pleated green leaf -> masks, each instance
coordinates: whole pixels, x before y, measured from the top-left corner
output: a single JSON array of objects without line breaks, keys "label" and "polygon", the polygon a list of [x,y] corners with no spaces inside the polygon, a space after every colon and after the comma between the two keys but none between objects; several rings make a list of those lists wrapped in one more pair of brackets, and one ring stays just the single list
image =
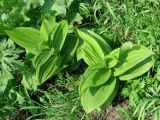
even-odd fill
[{"label": "pleated green leaf", "polygon": [[[100,111],[103,109],[104,109],[110,105],[114,99],[116,95],[119,88],[119,80],[116,80],[116,84],[112,93],[108,99],[104,102],[105,103],[101,105],[97,110]],[[117,78],[113,78],[111,79],[115,79]]]},{"label": "pleated green leaf", "polygon": [[41,84],[53,76],[59,73],[61,67],[62,59],[60,55],[54,56],[55,55],[51,55],[49,59],[42,65],[37,68],[36,71],[36,75]]},{"label": "pleated green leaf", "polygon": [[61,52],[63,57],[63,62],[67,62],[71,60],[73,57],[75,53],[79,43],[79,40],[76,36],[72,35],[68,35],[66,38],[66,39]]},{"label": "pleated green leaf", "polygon": [[85,56],[83,58],[88,65],[93,65],[93,64],[103,60],[105,55],[109,53],[111,50],[110,46],[108,44],[105,40],[95,33],[89,30],[77,30],[78,35],[81,39],[85,41],[83,46],[82,49],[82,50],[85,54]]},{"label": "pleated green leaf", "polygon": [[43,51],[41,50],[49,49],[48,43],[49,42],[45,41],[42,40],[39,44],[37,49],[39,50],[37,51]]},{"label": "pleated green leaf", "polygon": [[80,88],[80,93],[83,94],[83,91],[88,88],[91,87],[99,86],[103,84],[108,81],[111,75],[111,70],[107,68],[96,68],[94,65],[93,67],[95,68],[90,67],[88,68],[86,72],[85,72],[83,77],[83,81]]},{"label": "pleated green leaf", "polygon": [[40,51],[37,50],[38,46],[41,41],[41,39],[40,32],[38,30],[31,28],[23,27],[19,27],[13,30],[6,30],[6,34],[15,42],[19,45],[24,48],[30,52],[34,54],[36,54]]},{"label": "pleated green leaf", "polygon": [[88,73],[92,73],[95,69],[105,68],[106,66],[106,64],[101,63],[97,63],[99,64],[96,64],[92,66],[87,68],[85,71],[84,75],[80,77],[79,89],[78,87],[79,91],[79,94],[83,93],[82,92],[81,88],[82,86],[83,81],[84,83],[84,76],[87,76]]},{"label": "pleated green leaf", "polygon": [[105,61],[107,68],[111,68],[115,67],[118,62],[118,59],[114,56],[108,55],[106,56],[105,57]]},{"label": "pleated green leaf", "polygon": [[100,62],[102,63],[98,63],[92,66],[90,66],[85,70],[85,74],[92,72],[96,69],[105,68],[106,68],[106,66],[105,62]]},{"label": "pleated green leaf", "polygon": [[120,48],[117,48],[113,50],[109,53],[109,55],[117,58],[118,59],[119,59],[120,53]]},{"label": "pleated green leaf", "polygon": [[129,70],[125,73],[120,76],[119,77],[120,80],[128,80],[133,79],[139,76],[140,76],[146,72],[154,65],[155,61],[156,60],[152,57],[150,57],[141,62],[136,65],[136,66]]},{"label": "pleated green leaf", "polygon": [[33,62],[32,62],[34,67],[37,68],[39,66],[40,66],[46,62],[50,57],[50,56],[55,54],[55,53],[54,49],[45,49],[43,50],[38,54],[34,57]]},{"label": "pleated green leaf", "polygon": [[80,38],[85,41],[89,44],[91,45],[89,46],[92,46],[96,51],[97,52],[101,55],[99,56],[103,56],[102,57],[107,54],[111,51],[111,47],[110,46],[107,42],[108,41],[106,41],[100,36],[94,32],[90,30],[84,29],[78,29],[77,32]]},{"label": "pleated green leaf", "polygon": [[[124,51],[122,56],[120,51],[120,56],[119,61],[120,61],[118,65],[116,66],[114,70],[115,70],[114,74],[115,76],[119,76],[123,74],[137,65],[138,65],[138,63],[140,68],[142,66],[145,64],[140,64],[139,63],[143,62],[144,61],[148,58],[154,55],[154,53],[150,50],[143,46],[138,45],[134,45],[133,47],[128,49],[124,54]],[[146,65],[148,61],[149,62],[148,60],[146,63]]]},{"label": "pleated green leaf", "polygon": [[98,54],[98,53],[95,52],[95,49],[88,44],[87,43],[83,43],[85,44],[80,48],[82,50],[79,52],[83,52],[80,54],[84,55],[82,56],[85,62],[90,66],[94,65],[103,61],[104,58],[100,58]]},{"label": "pleated green leaf", "polygon": [[67,21],[64,20],[59,23],[58,24],[54,30],[52,34],[50,39],[49,40],[49,46],[52,48],[56,48],[60,51],[62,48],[65,41],[68,30],[68,25]]},{"label": "pleated green leaf", "polygon": [[86,112],[87,113],[88,113],[96,109],[99,110],[100,110],[100,108],[108,99],[112,99],[113,101],[112,93],[113,95],[115,91],[116,93],[115,88],[117,87],[116,83],[117,85],[117,80],[114,78],[110,78],[106,83],[100,86],[95,87],[91,87],[86,89],[85,90],[81,95],[81,102],[83,107]]},{"label": "pleated green leaf", "polygon": [[48,41],[48,33],[44,20],[46,19],[43,20],[42,18],[42,24],[40,30],[40,34],[43,41]]},{"label": "pleated green leaf", "polygon": [[[104,54],[102,50],[100,49],[102,48],[98,45],[96,40],[95,40],[87,34],[86,35],[85,31],[79,30],[77,30],[78,35],[81,39],[85,41],[83,47],[85,46],[89,46],[90,48],[93,52],[92,54],[96,56],[101,59],[105,58],[104,57]],[[98,53],[99,51],[99,55]]]},{"label": "pleated green leaf", "polygon": [[[82,58],[87,59],[83,57],[85,56],[83,55],[85,55],[83,49],[82,51],[82,46],[80,47],[78,47],[76,51],[76,53],[77,61],[82,60],[80,59],[84,59]],[[86,62],[88,65],[90,62],[89,63]],[[85,61],[86,60],[84,60],[84,61]]]},{"label": "pleated green leaf", "polygon": [[125,58],[126,53],[127,55],[128,50],[132,49],[133,45],[133,43],[131,42],[126,42],[125,44],[124,42],[120,48],[120,56],[123,60],[123,55]]}]

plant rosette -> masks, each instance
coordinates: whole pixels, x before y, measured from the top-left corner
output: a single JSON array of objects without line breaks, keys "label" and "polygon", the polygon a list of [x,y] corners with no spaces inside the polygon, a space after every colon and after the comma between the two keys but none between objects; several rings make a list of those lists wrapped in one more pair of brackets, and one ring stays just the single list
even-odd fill
[{"label": "plant rosette", "polygon": [[119,80],[123,81],[127,80],[131,80],[140,76],[147,72],[154,64],[155,62],[155,53],[150,50],[147,48],[141,45],[132,44],[131,42],[127,42],[123,44],[122,45],[121,47],[114,50],[111,50],[111,48],[107,42],[101,37],[95,33],[89,30],[77,30],[77,33],[82,42],[77,51],[77,59],[83,59],[88,65],[88,67],[80,79],[81,79],[79,86],[79,93],[82,105],[87,114],[95,110],[101,111],[104,107],[108,106],[113,100],[116,95],[117,92],[119,87]]}]

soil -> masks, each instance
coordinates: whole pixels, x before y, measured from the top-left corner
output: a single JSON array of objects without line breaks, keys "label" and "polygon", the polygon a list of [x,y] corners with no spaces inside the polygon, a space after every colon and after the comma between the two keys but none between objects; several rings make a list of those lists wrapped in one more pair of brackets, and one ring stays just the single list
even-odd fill
[{"label": "soil", "polygon": [[[117,108],[119,107],[117,106],[122,106],[122,107],[126,109],[124,110],[129,110],[128,105],[128,101],[124,101],[120,103],[114,103],[105,109],[102,113],[98,115],[94,112],[93,111],[90,115],[93,119],[94,120],[125,120],[122,115],[123,114],[120,114]],[[117,105],[114,105],[115,104]]]}]

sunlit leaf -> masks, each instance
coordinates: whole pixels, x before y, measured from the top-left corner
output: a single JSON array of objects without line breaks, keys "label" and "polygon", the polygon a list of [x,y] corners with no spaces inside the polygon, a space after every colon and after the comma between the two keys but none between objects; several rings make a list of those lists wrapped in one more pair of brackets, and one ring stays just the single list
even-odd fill
[{"label": "sunlit leaf", "polygon": [[[123,54],[122,56],[120,52],[119,64],[115,67],[115,71],[114,75],[117,76],[124,74],[129,70],[130,70],[136,66],[138,65],[138,67],[142,67],[143,65],[148,64],[146,63],[151,61],[145,61],[148,58],[154,55],[154,53],[150,50],[145,47],[139,45],[135,45],[131,48],[127,48],[129,49],[124,53]],[[143,63],[143,64],[140,64],[142,61]],[[143,60],[144,61],[146,62],[144,63]],[[149,60],[151,60],[150,58]],[[147,68],[146,70],[148,70]]]},{"label": "sunlit leaf", "polygon": [[[116,92],[115,89],[117,86],[116,87],[117,81],[115,78],[113,78],[111,79],[104,84],[100,86],[87,88],[83,93],[81,96],[81,102],[84,109],[87,113],[88,113],[96,109],[100,110],[99,107],[100,109],[101,105],[105,104],[105,102],[109,99],[111,99],[110,97],[112,96],[113,92]],[[112,99],[113,100],[113,97]]]},{"label": "sunlit leaf", "polygon": [[30,52],[34,54],[37,54],[38,52],[37,48],[39,44],[41,41],[40,32],[38,30],[31,28],[23,27],[19,27],[13,30],[6,30],[7,35],[15,42],[19,45],[24,48]]},{"label": "sunlit leaf", "polygon": [[53,50],[55,49],[45,49],[43,50],[38,54],[34,57],[33,61],[33,65],[36,69],[39,65],[40,66],[46,62],[52,54],[53,56],[55,51]]},{"label": "sunlit leaf", "polygon": [[92,31],[88,30],[84,30],[86,29],[82,30],[77,30],[77,32],[80,38],[88,43],[92,48],[95,52],[95,54],[98,54],[95,56],[99,56],[99,58],[103,59],[104,57],[104,55],[108,54],[111,50],[111,49],[107,42],[101,37]]},{"label": "sunlit leaf", "polygon": [[155,61],[153,57],[150,57],[148,58],[143,61],[139,63],[131,69],[126,72],[118,77],[120,78],[118,79],[123,80],[129,80],[137,77],[140,76],[146,72],[154,65]]},{"label": "sunlit leaf", "polygon": [[111,75],[111,70],[107,68],[100,68],[93,66],[94,67],[89,68],[91,67],[88,68],[86,72],[85,72],[83,77],[83,81],[80,88],[80,93],[83,94],[83,91],[88,88],[91,87],[99,86],[103,84],[108,81]]},{"label": "sunlit leaf", "polygon": [[68,30],[68,25],[67,21],[64,20],[60,22],[56,27],[52,35],[51,34],[51,39],[49,39],[49,46],[52,48],[58,48],[56,49],[61,50],[65,41]]},{"label": "sunlit leaf", "polygon": [[62,59],[60,55],[54,56],[55,55],[51,55],[49,59],[43,64],[37,68],[36,73],[37,78],[40,82],[41,84],[50,78],[58,73],[59,73],[59,72],[61,68]]}]

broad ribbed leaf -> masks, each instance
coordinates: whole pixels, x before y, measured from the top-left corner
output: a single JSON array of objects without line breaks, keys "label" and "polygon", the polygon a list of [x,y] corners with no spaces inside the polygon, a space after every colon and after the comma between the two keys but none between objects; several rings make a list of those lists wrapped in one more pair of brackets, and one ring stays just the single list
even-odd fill
[{"label": "broad ribbed leaf", "polygon": [[[133,47],[128,49],[124,54],[124,51],[122,56],[120,52],[119,64],[115,67],[115,71],[114,75],[117,76],[121,75],[123,74],[137,65],[139,64],[139,66],[140,67],[145,64],[140,64],[139,63],[143,62],[145,60],[150,57],[154,55],[154,53],[150,50],[145,47],[138,45],[134,45]],[[147,62],[146,63],[147,65]]]},{"label": "broad ribbed leaf", "polygon": [[66,38],[64,45],[61,52],[63,57],[63,61],[66,62],[70,61],[74,55],[78,46],[79,42],[79,40],[76,36],[72,35],[68,35]]},{"label": "broad ribbed leaf", "polygon": [[114,94],[113,92],[116,92],[115,89],[117,87],[116,83],[117,85],[117,80],[114,78],[110,78],[110,80],[109,80],[104,84],[100,86],[96,87],[92,87],[85,89],[86,90],[82,93],[81,98],[81,102],[84,109],[87,113],[88,113],[96,109],[98,109],[98,111],[100,107],[109,99],[111,99],[110,96],[111,98],[113,93]]},{"label": "broad ribbed leaf", "polygon": [[[111,95],[104,103],[105,104],[103,104],[96,110],[102,111],[100,110],[104,109],[110,105],[114,99],[116,95],[119,88],[119,80],[117,80],[116,83],[115,87]],[[114,79],[116,78],[111,78]]]},{"label": "broad ribbed leaf", "polygon": [[43,65],[39,66],[36,70],[36,75],[41,84],[53,76],[59,73],[62,61],[62,59],[60,55],[55,56],[53,55],[51,56],[50,57]]},{"label": "broad ribbed leaf", "polygon": [[123,55],[127,54],[128,50],[132,49],[133,45],[132,42],[126,42],[125,44],[124,42],[120,48],[120,54],[121,56],[119,57],[123,57]]},{"label": "broad ribbed leaf", "polygon": [[105,57],[103,56],[107,54],[111,51],[111,49],[108,43],[101,37],[92,31],[85,29],[81,30],[77,30],[77,32],[80,38],[85,41],[92,47],[96,50],[95,51],[99,54],[100,58],[101,58]]},{"label": "broad ribbed leaf", "polygon": [[39,50],[37,51],[43,51],[41,50],[49,49],[48,42],[46,41],[41,41],[39,44],[37,49]]},{"label": "broad ribbed leaf", "polygon": [[140,76],[146,72],[154,65],[155,61],[153,57],[150,57],[148,58],[143,61],[139,63],[134,67],[125,73],[120,76],[119,77],[120,80],[128,80],[133,79],[139,76]]},{"label": "broad ribbed leaf", "polygon": [[43,41],[48,41],[48,32],[46,26],[44,22],[45,18],[44,21],[42,18],[42,24],[40,30],[40,34]]},{"label": "broad ribbed leaf", "polygon": [[85,30],[86,34],[90,35],[93,39],[95,39],[101,48],[104,54],[105,55],[107,55],[110,51],[111,53],[111,49],[112,50],[110,46],[107,42],[106,40],[105,40],[100,36],[94,32],[90,30],[86,30],[86,32]]},{"label": "broad ribbed leaf", "polygon": [[[104,53],[102,49],[102,48],[98,43],[99,39],[98,41],[92,34],[88,34],[88,31],[86,30],[77,30],[78,35],[81,39],[85,41],[83,47],[81,48],[84,48],[83,51],[86,55],[87,53],[86,57],[87,55],[88,59],[85,59],[85,56],[83,58],[88,65],[91,65],[95,63],[96,61],[96,64],[99,60],[100,61],[104,59]],[[94,59],[95,57],[97,59]],[[94,55],[94,58],[93,57]]]},{"label": "broad ribbed leaf", "polygon": [[109,53],[109,55],[117,58],[118,59],[119,59],[120,53],[120,48],[117,48],[115,49]]},{"label": "broad ribbed leaf", "polygon": [[[104,59],[104,55],[108,53],[109,52],[111,51],[106,48],[109,48],[110,50],[110,47],[106,47],[109,46],[108,43],[103,40],[99,35],[100,38],[98,40],[98,36],[97,38],[94,37],[98,35],[97,34],[95,35],[96,34],[91,32],[93,31],[85,32],[87,31],[77,30],[79,34],[80,37],[84,40],[81,45],[81,46],[78,47],[77,52],[77,60],[79,60],[83,58],[84,61],[90,66],[92,66],[103,61]],[[91,33],[94,35],[87,36],[88,32],[90,35]],[[102,48],[105,46],[106,49]],[[101,42],[98,41],[103,41]],[[94,38],[91,38],[92,37]],[[100,43],[102,44],[99,44]],[[106,45],[105,44],[106,42]]]},{"label": "broad ribbed leaf", "polygon": [[111,70],[107,68],[96,68],[93,66],[95,68],[90,67],[92,68],[88,68],[86,72],[85,72],[83,77],[83,81],[80,88],[80,93],[84,94],[83,93],[83,91],[88,88],[91,87],[99,86],[103,84],[108,81],[111,75]]},{"label": "broad ribbed leaf", "polygon": [[98,53],[95,52],[95,49],[88,44],[86,43],[84,43],[82,47],[81,45],[81,48],[78,48],[82,50],[79,52],[83,52],[80,54],[84,56],[81,56],[84,60],[89,66],[92,66],[103,61],[104,58],[100,58],[100,55],[99,57]]},{"label": "broad ribbed leaf", "polygon": [[[78,47],[76,53],[77,61],[78,61],[84,58],[85,59],[84,56],[84,52],[81,47]],[[90,63],[85,62],[88,64]],[[84,60],[84,61],[85,61],[85,60]]]},{"label": "broad ribbed leaf", "polygon": [[50,39],[49,40],[49,46],[52,48],[56,48],[60,51],[62,48],[65,41],[66,36],[68,31],[68,25],[67,21],[64,20],[62,21],[58,24],[54,30],[53,34],[52,34]]},{"label": "broad ribbed leaf", "polygon": [[87,73],[91,73],[96,69],[105,68],[106,66],[107,65],[103,63],[99,63],[97,64],[96,64],[92,66],[87,68],[85,71],[84,75],[80,77],[79,90],[79,94],[81,94],[81,87],[84,80],[84,76],[87,76]]},{"label": "broad ribbed leaf", "polygon": [[34,57],[33,61],[33,65],[36,69],[39,65],[40,66],[46,62],[50,57],[52,55],[54,55],[54,49],[47,49],[40,51],[40,53]]},{"label": "broad ribbed leaf", "polygon": [[118,59],[114,56],[107,55],[106,57],[105,55],[105,61],[107,68],[114,68],[112,67],[116,66],[117,62],[118,64]]},{"label": "broad ribbed leaf", "polygon": [[88,73],[92,72],[96,69],[105,68],[106,66],[105,62],[100,62],[102,63],[98,63],[92,66],[90,66],[85,70],[85,74]]},{"label": "broad ribbed leaf", "polygon": [[6,30],[7,35],[15,42],[19,45],[24,48],[30,52],[34,54],[37,54],[38,52],[37,48],[39,44],[41,41],[40,32],[38,30],[31,28],[21,27],[19,27],[13,30]]}]

